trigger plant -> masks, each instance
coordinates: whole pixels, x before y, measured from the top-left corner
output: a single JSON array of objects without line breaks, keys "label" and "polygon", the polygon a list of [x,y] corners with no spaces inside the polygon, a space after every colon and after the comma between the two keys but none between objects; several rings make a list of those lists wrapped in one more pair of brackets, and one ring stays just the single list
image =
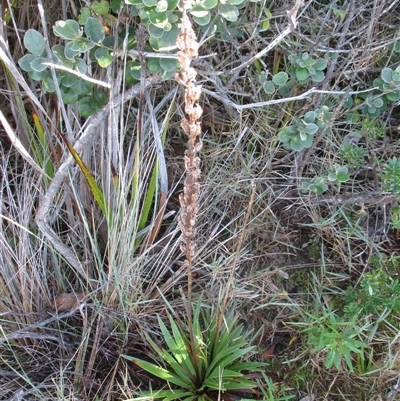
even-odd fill
[{"label": "trigger plant", "polygon": [[[243,358],[253,351],[254,347],[248,346],[248,333],[244,333],[242,325],[238,324],[238,318],[234,308],[224,314],[227,298],[222,305],[215,305],[208,307],[203,303],[201,298],[192,306],[192,269],[195,250],[196,216],[198,209],[200,162],[197,152],[201,149],[202,143],[199,137],[201,132],[199,120],[202,114],[202,110],[198,103],[201,93],[201,87],[195,84],[196,72],[190,65],[192,59],[198,55],[198,44],[187,13],[188,6],[184,0],[181,33],[177,40],[179,51],[177,57],[182,69],[176,76],[176,81],[185,87],[185,117],[180,125],[188,137],[188,148],[185,154],[185,166],[186,174],[183,193],[180,197],[181,211],[179,222],[182,234],[182,249],[184,253],[188,279],[188,289],[186,306],[187,326],[182,322],[178,313],[169,305],[173,315],[168,316],[169,329],[158,315],[159,326],[166,343],[165,348],[146,335],[148,342],[162,365],[129,356],[123,356],[146,371],[164,381],[162,388],[142,393],[138,399],[161,399],[168,401],[179,399],[187,401],[210,401],[219,399],[221,393],[226,393],[230,391],[249,393],[256,393],[257,383],[254,379],[254,371],[261,377],[261,369],[265,364],[258,362],[243,362]],[[227,287],[230,288],[231,279]]]},{"label": "trigger plant", "polygon": [[184,93],[185,113],[187,117],[182,120],[181,126],[188,138],[188,147],[185,153],[184,159],[186,175],[184,183],[183,194],[180,195],[181,215],[180,213],[179,224],[182,234],[182,251],[184,252],[188,278],[188,295],[187,310],[189,330],[192,334],[192,314],[191,310],[192,298],[192,273],[193,259],[195,251],[196,216],[198,211],[198,201],[200,186],[198,180],[200,176],[200,158],[196,155],[203,145],[199,136],[201,132],[200,122],[199,120],[202,114],[202,109],[198,103],[201,95],[201,86],[196,85],[195,81],[197,73],[191,66],[192,59],[198,55],[198,51],[199,45],[187,14],[187,10],[190,6],[189,2],[184,0],[181,32],[177,39],[177,46],[179,50],[177,54],[178,60],[181,67],[180,72],[176,74],[175,78],[179,84],[183,85],[185,89]]}]

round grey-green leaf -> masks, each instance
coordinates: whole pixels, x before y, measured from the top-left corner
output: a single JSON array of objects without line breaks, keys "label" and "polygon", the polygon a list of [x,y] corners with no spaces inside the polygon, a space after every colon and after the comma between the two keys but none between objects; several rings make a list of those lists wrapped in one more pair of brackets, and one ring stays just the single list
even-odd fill
[{"label": "round grey-green leaf", "polygon": [[126,64],[125,75],[126,79],[129,84],[134,84],[140,81],[141,75],[141,66],[139,62],[135,61],[130,61]]},{"label": "round grey-green leaf", "polygon": [[52,51],[55,56],[61,61],[63,62],[67,60],[65,56],[65,47],[61,45],[55,45],[52,47]]},{"label": "round grey-green leaf", "polygon": [[157,58],[149,58],[148,62],[147,63],[147,67],[149,71],[151,74],[155,74],[161,71],[162,69],[159,63],[159,59]]},{"label": "round grey-green leaf", "polygon": [[169,72],[173,71],[177,68],[178,64],[178,63],[177,59],[173,58],[160,58],[159,61],[160,67],[165,71],[169,71]]},{"label": "round grey-green leaf", "polygon": [[327,66],[327,60],[325,59],[320,58],[318,59],[317,59],[314,65],[314,67],[315,69],[320,71],[324,70]]},{"label": "round grey-green leaf", "polygon": [[83,53],[92,49],[95,45],[93,42],[85,38],[80,38],[71,42],[71,49],[72,51],[76,51],[82,53]]},{"label": "round grey-green leaf", "polygon": [[150,36],[151,36],[155,38],[160,38],[163,36],[164,32],[164,30],[163,29],[156,26],[150,23],[148,26],[148,28]]},{"label": "round grey-green leaf", "polygon": [[239,13],[238,9],[234,6],[229,4],[220,4],[218,7],[218,12],[221,16],[227,20],[232,22],[236,22],[238,17]]},{"label": "round grey-green leaf", "polygon": [[[47,71],[44,76],[42,84],[42,88],[45,92],[49,92],[50,93],[55,92],[55,86],[53,78],[51,71]],[[61,79],[60,75],[56,72],[56,76],[58,83],[59,85],[61,81]]]},{"label": "round grey-green leaf", "polygon": [[85,98],[81,98],[78,102],[78,111],[80,115],[84,117],[88,117],[94,113],[95,111],[91,105],[90,102],[90,98],[88,97],[83,97]]},{"label": "round grey-green leaf", "polygon": [[232,5],[239,5],[243,3],[243,0],[227,0],[228,3]]},{"label": "round grey-green leaf", "polygon": [[315,122],[314,121],[316,117],[316,115],[315,111],[311,111],[307,112],[304,116],[304,122],[308,124],[309,123]]},{"label": "round grey-green leaf", "polygon": [[22,70],[26,71],[27,72],[33,71],[32,67],[31,66],[31,62],[35,60],[37,57],[31,54],[28,54],[19,59],[18,63]]},{"label": "round grey-green leaf", "polygon": [[84,28],[86,36],[91,40],[96,43],[102,42],[105,37],[105,35],[103,26],[99,20],[95,18],[89,17],[87,20]]},{"label": "round grey-green leaf", "polygon": [[203,17],[199,17],[194,15],[192,16],[194,21],[199,25],[202,26],[208,25],[211,19],[211,15],[210,12],[207,11],[207,15],[206,13]]},{"label": "round grey-green leaf", "polygon": [[80,25],[84,25],[89,17],[90,17],[91,13],[90,14],[90,9],[87,7],[83,7],[80,11],[79,18],[78,16],[78,21]]},{"label": "round grey-green leaf", "polygon": [[162,42],[165,47],[170,47],[175,45],[176,44],[176,40],[178,36],[180,31],[178,27],[176,25],[172,25],[171,29],[168,31],[164,31],[164,32],[161,39],[162,39]]},{"label": "round grey-green leaf", "polygon": [[94,84],[83,79],[77,79],[73,85],[71,86],[71,90],[72,90],[80,96],[85,95],[92,91]]},{"label": "round grey-green leaf", "polygon": [[86,74],[87,70],[87,68],[86,64],[84,60],[80,58],[79,58],[75,60],[76,69],[82,74]]},{"label": "round grey-green leaf", "polygon": [[94,110],[98,110],[104,107],[107,102],[107,98],[105,93],[101,91],[95,91],[90,98],[90,101],[89,99],[90,104]]},{"label": "round grey-green leaf", "polygon": [[72,50],[72,46],[75,44],[72,42],[68,42],[65,48],[65,55],[66,59],[70,60],[74,60],[76,56],[80,55],[80,53],[81,52]]},{"label": "round grey-green leaf", "polygon": [[145,6],[150,7],[155,6],[157,4],[157,0],[142,0],[142,2]]},{"label": "round grey-green leaf", "polygon": [[96,50],[95,55],[96,58],[99,64],[102,68],[105,68],[112,64],[113,58],[108,50],[104,48],[100,48]]},{"label": "round grey-green leaf", "polygon": [[288,75],[286,72],[282,71],[274,75],[272,79],[272,82],[276,85],[280,86],[286,84],[286,83],[288,79]]},{"label": "round grey-green leaf", "polygon": [[209,14],[209,12],[208,10],[201,6],[195,6],[191,8],[189,12],[192,16],[201,18],[204,17]]},{"label": "round grey-green leaf", "polygon": [[26,33],[24,37],[24,44],[28,51],[30,51],[33,55],[37,56],[41,56],[44,52],[45,48],[45,41],[41,33],[33,29],[29,29]]},{"label": "round grey-green leaf", "polygon": [[313,81],[318,83],[323,81],[325,77],[324,73],[321,71],[316,71],[316,72],[312,77]]},{"label": "round grey-green leaf", "polygon": [[273,94],[274,93],[276,89],[274,83],[271,81],[267,80],[262,84],[263,86],[264,91],[269,94]]},{"label": "round grey-green leaf", "polygon": [[163,29],[166,25],[168,22],[168,18],[166,13],[164,12],[153,12],[149,15],[149,19],[152,24],[157,27]]},{"label": "round grey-green leaf", "polygon": [[72,40],[76,39],[80,37],[82,33],[79,26],[78,22],[74,20],[68,20],[64,21],[60,20],[62,21],[57,21],[53,28],[54,33],[55,35],[67,40]]},{"label": "round grey-green leaf", "polygon": [[168,6],[167,11],[174,11],[177,7],[178,3],[179,5],[179,0],[167,0],[168,2]]},{"label": "round grey-green leaf", "polygon": [[65,87],[63,89],[62,85],[60,88],[62,99],[65,105],[71,104],[76,102],[78,99],[78,95],[73,91]]},{"label": "round grey-green leaf", "polygon": [[317,132],[319,128],[316,124],[312,123],[305,125],[305,130],[309,135],[313,135]]},{"label": "round grey-green leaf", "polygon": [[204,8],[208,9],[212,9],[218,4],[218,0],[205,0],[202,5]]},{"label": "round grey-green leaf", "polygon": [[166,12],[168,8],[168,2],[165,0],[159,0],[156,6],[156,12]]},{"label": "round grey-green leaf", "polygon": [[32,70],[32,71],[29,72],[30,77],[34,80],[37,81],[42,81],[45,77],[48,71],[46,70],[40,72]]},{"label": "round grey-green leaf", "polygon": [[101,1],[94,1],[91,6],[94,13],[101,15],[107,15],[109,11],[109,4],[107,1],[103,0]]},{"label": "round grey-green leaf", "polygon": [[31,62],[31,66],[33,70],[40,72],[40,71],[44,71],[47,67],[47,66],[43,64],[49,61],[45,58],[41,57],[37,57]]},{"label": "round grey-green leaf", "polygon": [[70,73],[66,71],[61,71],[61,83],[64,87],[69,88],[73,85],[78,78],[75,74]]},{"label": "round grey-green leaf", "polygon": [[300,81],[304,81],[308,79],[309,75],[308,69],[301,67],[297,67],[295,72],[296,74],[297,79]]}]

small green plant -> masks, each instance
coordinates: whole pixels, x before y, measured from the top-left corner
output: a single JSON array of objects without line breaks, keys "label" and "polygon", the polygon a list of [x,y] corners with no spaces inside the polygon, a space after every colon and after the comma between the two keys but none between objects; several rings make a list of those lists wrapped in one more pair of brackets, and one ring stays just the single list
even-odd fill
[{"label": "small green plant", "polygon": [[[42,87],[45,92],[55,92],[56,89],[52,74],[47,64],[50,60],[62,68],[55,72],[64,105],[78,102],[78,111],[82,116],[87,117],[106,105],[106,94],[102,91],[94,89],[94,83],[86,77],[87,69],[85,61],[81,58],[82,54],[92,49],[105,38],[103,26],[98,19],[90,17],[86,21],[83,31],[76,20],[58,21],[54,27],[54,33],[62,38],[70,41],[66,46],[58,45],[53,46],[50,54],[47,54],[44,37],[37,31],[29,28],[24,37],[24,45],[30,53],[22,57],[19,61],[20,67],[29,74],[34,81],[42,81]],[[105,56],[99,55],[98,60]]]},{"label": "small green plant", "polygon": [[305,52],[299,57],[298,55],[294,54],[289,55],[289,61],[292,63],[291,74],[296,77],[300,84],[304,84],[308,83],[310,79],[314,82],[318,83],[323,81],[325,77],[324,71],[327,66],[327,59],[323,58],[316,58],[318,59],[311,58],[307,52]]},{"label": "small green plant", "polygon": [[386,131],[387,131],[387,127],[383,124],[376,118],[367,115],[361,121],[361,129],[356,131],[368,140],[371,141],[382,138]]},{"label": "small green plant", "polygon": [[347,303],[344,310],[347,315],[352,317],[360,315],[363,316],[371,314],[376,314],[380,315],[385,312],[392,312],[396,313],[400,311],[400,283],[398,278],[391,277],[383,268],[376,268],[370,273],[365,274],[360,283],[360,289],[355,291],[354,288],[346,290],[346,299]]},{"label": "small green plant", "polygon": [[[231,391],[250,393],[257,387],[257,382],[244,372],[260,372],[265,363],[257,362],[243,362],[242,358],[248,356],[255,348],[248,345],[249,332],[243,333],[243,325],[237,323],[237,315],[232,311],[225,317],[223,325],[219,327],[217,314],[215,309],[206,309],[201,299],[194,310],[192,325],[194,336],[190,335],[189,331],[179,319],[175,319],[169,314],[170,331],[165,325],[159,316],[158,318],[159,326],[166,343],[166,349],[159,345],[147,335],[147,339],[153,350],[163,362],[163,366],[150,362],[129,356],[123,355],[126,359],[134,362],[138,366],[165,382],[165,388],[145,392],[137,399],[162,399],[169,401],[177,399],[186,400],[212,401],[218,398],[219,394]],[[194,338],[194,344],[190,339]]]},{"label": "small green plant", "polygon": [[262,72],[259,76],[259,81],[262,85],[265,92],[269,94],[274,94],[277,89],[277,87],[281,87],[281,86],[285,85],[289,77],[287,73],[283,71],[276,73],[272,78],[272,80],[268,80],[267,74],[263,73]]},{"label": "small green plant", "polygon": [[[400,100],[400,65],[395,70],[388,68],[383,68],[381,71],[380,77],[373,80],[371,84],[371,88],[375,88],[373,92],[368,94],[362,93],[356,96],[354,101],[351,96],[346,102],[345,107],[349,107],[353,104],[356,104],[361,110],[362,114],[372,117],[378,117],[387,110],[390,103]],[[354,121],[360,117],[357,117],[358,112],[354,110],[348,114],[348,119]]]},{"label": "small green plant", "polygon": [[302,119],[297,117],[294,118],[293,125],[287,126],[280,131],[278,135],[279,140],[283,143],[285,149],[289,149],[297,151],[301,151],[305,148],[310,148],[313,142],[313,138],[315,134],[319,129],[323,129],[332,116],[332,112],[329,112],[329,108],[325,106],[320,107],[322,108],[307,112]]},{"label": "small green plant", "polygon": [[351,170],[359,169],[363,166],[365,158],[367,154],[365,149],[350,142],[344,142],[339,150],[341,159],[349,168]]},{"label": "small green plant", "polygon": [[348,181],[350,177],[349,176],[348,166],[342,166],[336,163],[333,170],[326,173],[326,175],[322,176],[313,177],[312,179],[306,179],[302,184],[302,192],[311,192],[316,195],[319,195],[323,193],[328,190],[328,186],[325,181],[333,182],[340,185],[340,184]]},{"label": "small green plant", "polygon": [[335,163],[333,171],[330,171],[327,176],[328,181],[339,183],[338,184],[346,182],[349,180],[349,176],[348,167],[346,166],[342,166],[338,164]]},{"label": "small green plant", "polygon": [[395,230],[400,230],[400,206],[395,206],[397,207],[392,208],[391,213],[391,227]]},{"label": "small green plant", "polygon": [[383,172],[380,176],[384,181],[384,189],[393,193],[400,197],[400,158],[393,157],[387,161],[383,166]]},{"label": "small green plant", "polygon": [[[131,6],[130,11],[133,16],[139,16],[142,21],[146,26],[150,34],[150,44],[154,50],[170,50],[175,48],[176,40],[179,33],[179,25],[182,14],[178,7],[180,0],[125,0],[125,3]],[[188,10],[195,23],[207,30],[223,32],[224,28],[217,26],[220,24],[212,22],[212,18],[215,13],[226,21],[231,22],[236,22],[239,15],[239,9],[246,5],[247,1],[239,0],[225,0],[221,1],[215,0],[200,0],[193,3],[190,9]]]},{"label": "small green plant", "polygon": [[311,192],[316,195],[319,195],[323,193],[328,190],[328,186],[325,182],[325,179],[322,177],[314,177],[311,179],[306,179],[302,184],[302,192]]},{"label": "small green plant", "polygon": [[310,352],[318,352],[325,351],[325,368],[329,369],[333,367],[338,371],[342,370],[342,362],[344,361],[348,369],[354,373],[354,360],[352,354],[356,354],[359,359],[363,361],[364,355],[364,350],[369,348],[368,344],[355,338],[363,331],[363,327],[359,327],[356,320],[349,320],[339,317],[334,311],[323,306],[322,309],[322,315],[316,315],[307,313],[306,322],[297,324],[305,327],[302,331],[307,334],[308,340],[308,344],[313,347]]}]

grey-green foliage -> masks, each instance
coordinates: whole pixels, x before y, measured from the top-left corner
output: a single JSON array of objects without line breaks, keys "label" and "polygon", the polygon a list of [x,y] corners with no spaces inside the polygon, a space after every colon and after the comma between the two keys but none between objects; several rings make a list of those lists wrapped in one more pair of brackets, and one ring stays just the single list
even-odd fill
[{"label": "grey-green foliage", "polygon": [[[150,38],[149,43],[154,50],[169,50],[175,47],[177,37],[180,31],[179,26],[182,14],[179,8],[179,0],[125,0],[126,4],[131,6],[130,11],[132,15],[139,16],[141,20],[146,26],[150,34]],[[249,0],[197,0],[192,6],[189,12],[194,22],[198,25],[207,29],[210,34],[218,30],[217,24],[212,21],[212,17],[217,14],[228,22],[236,22],[239,16],[239,10],[248,4]]]},{"label": "grey-green foliage", "polygon": [[278,88],[286,84],[288,80],[289,77],[287,73],[283,71],[281,71],[274,75],[271,80],[269,80],[267,74],[263,73],[262,72],[259,76],[259,81],[262,85],[265,92],[269,94],[273,94],[277,89]]},{"label": "grey-green foliage", "polygon": [[324,128],[326,124],[332,117],[332,113],[327,106],[322,106],[321,108],[306,113],[303,118],[295,117],[292,125],[284,127],[279,133],[278,136],[279,140],[283,143],[285,149],[289,149],[297,151],[301,151],[305,148],[310,148],[313,142],[313,138],[317,131]]},{"label": "grey-green foliage", "polygon": [[349,170],[347,166],[342,166],[336,163],[335,163],[332,169],[328,171],[322,176],[317,176],[303,181],[301,189],[302,189],[302,192],[310,192],[318,196],[328,190],[328,186],[326,182],[335,183],[339,185],[348,181],[350,177]]},{"label": "grey-green foliage", "polygon": [[[400,101],[400,65],[396,69],[388,68],[383,68],[379,77],[373,80],[371,87],[372,91],[368,93],[361,93],[347,99],[344,106],[350,108],[355,104],[361,104],[361,110],[362,114],[375,118],[379,116],[388,109],[388,106],[393,102]],[[360,115],[355,109],[347,115],[348,120],[354,122],[360,120]]]},{"label": "grey-green foliage", "polygon": [[400,200],[400,158],[393,157],[387,161],[383,166],[383,171],[380,175],[384,182],[384,189],[398,195]]},{"label": "grey-green foliage", "polygon": [[[42,87],[45,92],[55,92],[56,88],[51,72],[46,63],[51,62],[67,69],[69,71],[58,69],[55,73],[64,104],[71,104],[78,101],[78,110],[82,116],[88,116],[100,109],[106,104],[106,94],[101,91],[94,91],[94,84],[83,78],[87,73],[86,64],[81,55],[92,49],[104,40],[105,36],[103,26],[97,18],[88,17],[83,28],[75,20],[58,21],[53,28],[55,35],[69,41],[66,46],[58,44],[52,47],[49,55],[46,50],[45,40],[41,33],[32,29],[28,30],[24,37],[24,44],[29,52],[19,60],[20,67],[30,75],[33,80],[42,81]],[[104,56],[98,55],[99,59]]]},{"label": "grey-green foliage", "polygon": [[291,70],[291,74],[296,77],[300,84],[306,84],[310,79],[314,82],[318,83],[323,81],[325,77],[324,71],[327,66],[327,59],[323,58],[314,58],[310,57],[308,53],[304,52],[300,57],[298,55],[294,54],[289,55],[289,60],[292,65]]}]

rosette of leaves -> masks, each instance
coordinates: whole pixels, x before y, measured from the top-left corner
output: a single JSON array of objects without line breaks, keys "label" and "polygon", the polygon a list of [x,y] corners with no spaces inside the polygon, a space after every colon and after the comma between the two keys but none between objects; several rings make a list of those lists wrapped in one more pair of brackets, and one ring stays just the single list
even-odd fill
[{"label": "rosette of leaves", "polygon": [[29,52],[19,60],[20,67],[30,75],[33,80],[42,82],[42,88],[44,92],[55,92],[55,86],[51,72],[46,64],[50,61],[63,67],[68,70],[56,70],[55,73],[64,104],[71,104],[78,101],[78,111],[82,116],[87,117],[102,108],[106,103],[106,94],[101,91],[93,91],[94,87],[93,83],[84,79],[87,69],[85,61],[81,58],[82,54],[92,49],[105,38],[103,27],[98,19],[89,17],[83,28],[74,20],[58,21],[53,28],[55,35],[69,41],[66,46],[54,45],[49,56],[46,51],[45,40],[41,33],[29,28],[24,37],[24,44]]},{"label": "rosette of leaves", "polygon": [[324,58],[316,58],[318,59],[311,58],[307,52],[305,52],[299,57],[298,55],[294,54],[289,55],[289,60],[292,64],[292,68],[290,70],[292,75],[296,77],[300,84],[306,84],[310,79],[314,82],[318,83],[323,81],[325,77],[324,71],[327,66],[327,60]]},{"label": "rosette of leaves", "polygon": [[347,182],[349,179],[349,171],[347,166],[342,166],[338,164],[335,163],[333,171],[330,171],[328,174],[327,179],[332,182],[341,183]]},{"label": "rosette of leaves", "polygon": [[328,190],[328,186],[325,182],[324,178],[322,177],[314,177],[311,179],[306,179],[302,184],[302,192],[310,192],[316,195],[319,195],[323,193]]},{"label": "rosette of leaves", "polygon": [[160,399],[171,401],[178,399],[188,401],[196,400],[203,401],[212,401],[218,398],[219,394],[231,391],[249,393],[257,387],[257,383],[245,372],[261,372],[261,368],[267,364],[260,362],[243,362],[242,358],[249,355],[255,347],[248,346],[248,332],[244,333],[242,324],[237,324],[237,318],[233,311],[225,317],[224,322],[219,328],[217,316],[214,309],[206,311],[202,303],[198,302],[193,314],[193,332],[192,336],[180,321],[176,321],[169,315],[170,330],[158,316],[158,322],[166,344],[165,348],[147,336],[151,348],[157,355],[162,363],[161,364],[150,362],[130,356],[123,355],[126,359],[133,361],[136,365],[165,382],[164,388],[142,393],[137,400],[150,399]]},{"label": "rosette of leaves", "polygon": [[291,149],[299,152],[305,148],[310,148],[312,144],[314,135],[319,129],[323,129],[327,123],[331,118],[333,114],[326,105],[313,111],[307,112],[302,119],[295,117],[293,125],[285,127],[279,132],[278,137],[281,142],[283,142],[285,149]]},{"label": "rosette of leaves", "polygon": [[293,125],[287,126],[280,131],[278,135],[279,140],[283,143],[285,149],[289,149],[297,151],[301,151],[305,148],[310,148],[312,145],[314,134],[319,130],[319,126],[314,122],[316,118],[315,112],[311,111],[311,112],[306,113],[302,119],[295,117]]}]

